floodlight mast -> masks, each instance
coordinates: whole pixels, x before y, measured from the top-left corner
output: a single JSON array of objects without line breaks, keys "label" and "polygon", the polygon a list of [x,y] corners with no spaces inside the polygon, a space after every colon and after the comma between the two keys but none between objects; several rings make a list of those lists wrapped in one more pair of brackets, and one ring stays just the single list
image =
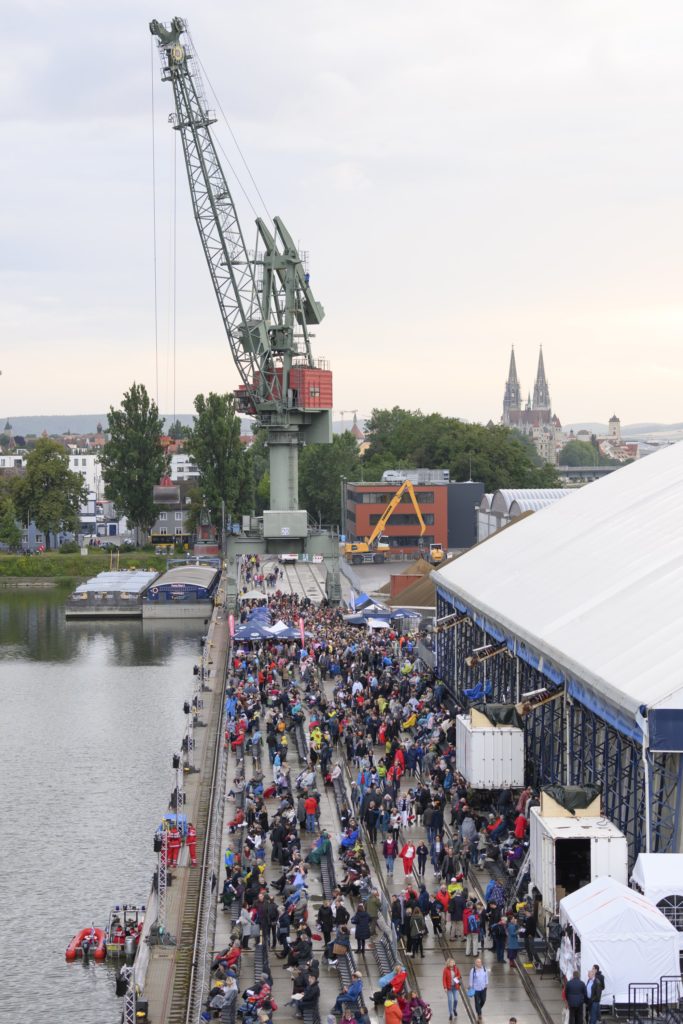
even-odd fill
[{"label": "floodlight mast", "polygon": [[209,111],[184,20],[177,17],[168,26],[153,20],[149,31],[157,37],[162,63],[162,80],[172,83],[175,106],[172,125],[180,134],[195,218],[232,355],[242,381],[236,393],[239,411],[254,416],[257,425],[266,429],[270,469],[270,507],[273,511],[298,509],[298,451],[303,443],[331,443],[332,373],[324,362],[312,359],[309,326],[321,323],[325,311],[313,295],[300,253],[280,218],[275,217],[272,232],[259,217],[256,222],[263,253],[249,254],[231,193],[220,162],[210,128],[216,119]]}]

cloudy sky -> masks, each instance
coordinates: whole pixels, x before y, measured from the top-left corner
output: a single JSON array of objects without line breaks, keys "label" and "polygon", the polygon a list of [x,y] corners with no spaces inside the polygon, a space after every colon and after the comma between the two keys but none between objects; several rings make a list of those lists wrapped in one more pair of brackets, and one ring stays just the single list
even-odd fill
[{"label": "cloudy sky", "polygon": [[[313,285],[328,314],[315,337],[315,354],[332,360],[337,411],[399,405],[484,421],[499,418],[510,347],[514,343],[522,387],[530,389],[541,343],[555,410],[563,421],[603,420],[616,411],[624,422],[682,420],[683,6],[679,0],[469,0],[348,0],[341,2],[194,0],[186,10],[109,2],[5,0],[2,25],[0,191],[0,415],[95,412],[116,404],[133,379],[146,383],[164,411],[174,409],[170,267],[175,132],[168,127],[172,90],[161,82],[148,21],[187,15],[195,46],[271,214],[280,214],[309,257]],[[238,385],[194,225],[183,165],[177,164],[175,409],[190,412],[194,394]],[[152,188],[152,91],[155,105],[158,283],[158,361],[155,357]],[[224,123],[219,136],[241,181],[249,179]],[[254,215],[237,183],[234,189],[246,235],[252,239]]]}]

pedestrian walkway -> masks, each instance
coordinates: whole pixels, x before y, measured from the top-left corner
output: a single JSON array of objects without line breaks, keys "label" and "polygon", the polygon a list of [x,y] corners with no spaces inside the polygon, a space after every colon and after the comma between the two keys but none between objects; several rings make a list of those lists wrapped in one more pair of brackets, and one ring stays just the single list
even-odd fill
[{"label": "pedestrian walkway", "polygon": [[[154,945],[149,948],[149,957],[144,977],[137,976],[138,984],[142,985],[144,999],[149,1003],[148,1017],[158,1024],[166,1024],[178,1008],[186,1005],[191,967],[192,950],[199,894],[200,867],[190,865],[189,850],[184,846],[177,866],[170,871],[171,881],[167,890],[165,930],[175,939],[175,945]],[[203,693],[203,706],[198,717],[207,727],[194,729],[194,763],[198,771],[186,775],[184,782],[185,803],[182,811],[197,828],[197,861],[201,864],[212,779],[212,766],[217,732],[221,722],[223,702],[223,685],[229,645],[228,620],[223,596],[217,602],[207,633],[205,651],[206,666],[205,683],[208,688]],[[188,693],[193,683],[188,679]],[[156,905],[155,897],[149,907]],[[160,821],[164,810],[160,808]]]},{"label": "pedestrian walkway", "polygon": [[[442,973],[447,959],[452,956],[463,975],[463,987],[467,989],[467,979],[475,958],[465,956],[465,939],[450,940],[436,938],[429,922],[428,932],[423,941],[424,958],[417,957],[413,963],[422,998],[431,1004],[437,1020],[447,1016],[447,999],[442,983]],[[490,978],[484,1015],[484,1024],[508,1024],[510,1016],[516,1016],[519,1022],[539,1022],[539,1015],[531,1000],[517,971],[506,964],[497,963],[494,953],[486,947],[481,954]],[[419,885],[420,880],[414,871],[406,878],[401,860],[397,858],[392,876],[385,873],[385,881],[390,894],[399,894],[406,890],[408,882],[415,887]],[[417,845],[421,839],[426,839],[426,829],[413,825],[402,833],[399,850],[403,839],[409,839]],[[428,860],[424,882],[431,895],[438,889],[441,879],[435,880],[431,864]],[[557,1004],[553,999],[552,1018],[560,1024],[562,1004],[560,986],[556,984]],[[415,780],[403,776],[401,791],[407,791]],[[384,747],[376,745],[373,752],[376,762],[384,753]],[[331,680],[325,683],[327,696],[331,699],[333,687]],[[480,888],[484,889],[489,879],[481,870]],[[381,859],[381,834],[375,846]],[[355,777],[354,767],[350,765],[351,778]],[[463,1015],[461,1004],[459,1017]]]}]

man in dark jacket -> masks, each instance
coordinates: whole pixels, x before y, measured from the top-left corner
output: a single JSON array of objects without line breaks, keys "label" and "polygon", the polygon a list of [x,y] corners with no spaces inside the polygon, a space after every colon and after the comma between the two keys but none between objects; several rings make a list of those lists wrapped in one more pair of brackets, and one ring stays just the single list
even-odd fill
[{"label": "man in dark jacket", "polygon": [[596,1024],[600,1018],[600,1002],[604,987],[599,970],[595,965],[588,971],[588,981],[586,987],[587,996],[588,1024]]},{"label": "man in dark jacket", "polygon": [[324,944],[327,945],[330,941],[334,923],[333,913],[328,900],[323,900],[322,904],[318,911],[317,918],[317,922],[323,935]]},{"label": "man in dark jacket", "polygon": [[581,981],[579,971],[574,971],[571,979],[566,983],[565,992],[565,996],[569,1010],[569,1024],[582,1024],[583,1018],[583,1008],[586,1001],[587,990],[583,981]]},{"label": "man in dark jacket", "polygon": [[297,1012],[297,1016],[303,1017],[305,1008],[313,1011],[313,1020],[319,1017],[319,1004],[320,990],[318,981],[314,974],[309,974],[307,978],[307,984],[303,992],[302,998],[298,1002],[298,1008],[301,1012]]}]

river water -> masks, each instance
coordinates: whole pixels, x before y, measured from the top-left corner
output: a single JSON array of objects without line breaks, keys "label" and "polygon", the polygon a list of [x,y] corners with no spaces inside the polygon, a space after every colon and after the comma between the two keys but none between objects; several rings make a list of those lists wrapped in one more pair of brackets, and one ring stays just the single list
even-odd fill
[{"label": "river water", "polygon": [[199,661],[203,619],[184,622],[65,622],[63,589],[0,589],[0,1023],[30,1018],[60,1024],[106,1024],[120,1019],[121,1003],[114,995],[114,964],[65,964],[64,951],[74,933],[93,922],[105,926],[110,907],[119,902],[146,903],[154,867],[152,834],[167,806],[175,780],[170,758],[180,747],[184,726],[183,702],[193,694],[193,665]]}]

